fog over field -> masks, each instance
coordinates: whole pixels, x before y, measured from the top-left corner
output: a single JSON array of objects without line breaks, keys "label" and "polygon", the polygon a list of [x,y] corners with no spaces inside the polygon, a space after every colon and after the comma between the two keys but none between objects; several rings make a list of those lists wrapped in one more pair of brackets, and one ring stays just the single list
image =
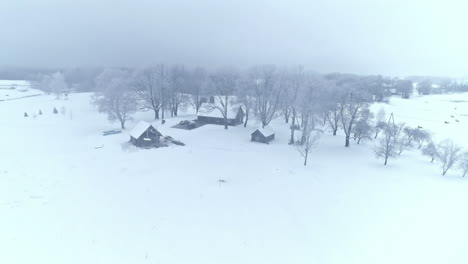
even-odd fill
[{"label": "fog over field", "polygon": [[180,63],[210,67],[224,65],[250,66],[254,64],[300,64],[318,72],[346,72],[362,74],[407,75],[418,75],[465,76],[468,57],[465,47],[468,37],[464,34],[467,24],[465,12],[468,8],[468,2],[461,0],[436,1],[418,0],[317,0],[313,1],[249,0],[224,1],[210,0],[193,1],[189,0],[160,1],[144,0],[84,0],[80,1],[68,0],[5,0],[0,3],[0,16],[2,43],[0,54],[0,65],[33,66],[139,66],[156,63]]}]

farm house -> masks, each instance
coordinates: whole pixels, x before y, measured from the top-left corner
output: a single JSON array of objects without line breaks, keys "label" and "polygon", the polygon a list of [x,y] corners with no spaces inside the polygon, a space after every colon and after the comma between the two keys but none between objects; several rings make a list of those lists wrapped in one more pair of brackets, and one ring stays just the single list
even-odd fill
[{"label": "farm house", "polygon": [[[223,115],[221,111],[222,107],[218,107],[216,104],[206,103],[202,105],[197,116],[197,121],[201,123],[208,124],[224,125],[225,120]],[[229,126],[233,126],[238,125],[243,123],[245,114],[243,108],[239,105],[234,105],[236,106],[229,107],[227,113],[227,122]]]},{"label": "farm house", "polygon": [[160,138],[162,135],[157,129],[150,124],[144,121],[140,121],[132,130],[130,133],[130,142],[136,146],[139,147],[146,147],[154,145],[159,143],[160,142]]},{"label": "farm house", "polygon": [[254,131],[251,135],[251,141],[254,142],[267,143],[267,144],[275,138],[275,134],[273,129],[271,127],[267,126],[263,127],[260,127]]}]

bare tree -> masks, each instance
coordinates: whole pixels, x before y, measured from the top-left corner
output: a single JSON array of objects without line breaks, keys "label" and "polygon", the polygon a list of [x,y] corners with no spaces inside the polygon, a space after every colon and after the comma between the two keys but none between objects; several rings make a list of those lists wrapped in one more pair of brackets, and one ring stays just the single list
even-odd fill
[{"label": "bare tree", "polygon": [[291,117],[290,136],[289,144],[295,144],[295,132],[298,126],[297,122],[297,118],[300,99],[298,98],[304,89],[305,83],[305,75],[302,66],[298,66],[287,72],[282,80],[282,89],[287,91],[285,96],[282,102],[283,104],[283,108],[289,109],[283,111],[288,111],[287,118],[285,113],[286,123],[290,122],[288,121]]},{"label": "bare tree", "polygon": [[341,107],[339,103],[340,101],[341,92],[339,89],[342,87],[337,87],[333,84],[329,89],[325,90],[325,94],[326,98],[325,101],[327,105],[327,110],[325,113],[325,117],[331,127],[333,136],[336,136],[338,131],[341,120]]},{"label": "bare tree", "polygon": [[93,102],[98,108],[99,112],[106,113],[110,121],[119,121],[122,129],[125,129],[125,122],[130,119],[132,114],[137,110],[137,99],[135,93],[130,88],[130,77],[128,72],[115,69],[108,69],[99,75],[96,81],[99,91],[93,98]]},{"label": "bare tree", "polygon": [[204,68],[198,67],[192,71],[189,86],[189,93],[191,97],[189,101],[194,109],[195,109],[197,115],[201,105],[205,102],[203,97],[204,93],[204,90],[206,90],[207,80],[207,74]]},{"label": "bare tree", "polygon": [[170,75],[170,82],[168,88],[169,110],[170,108],[171,117],[178,115],[179,108],[184,106],[188,99],[186,92],[188,92],[188,85],[189,79],[188,72],[183,65],[176,65],[171,68]]},{"label": "bare tree", "polygon": [[140,100],[142,109],[151,109],[154,113],[154,119],[159,119],[159,113],[162,106],[161,90],[163,89],[164,84],[163,84],[166,80],[160,78],[161,76],[160,71],[164,69],[162,65],[157,66],[140,69],[134,72],[134,78],[133,85],[137,94],[139,100]]},{"label": "bare tree", "polygon": [[439,154],[438,155],[438,150],[436,146],[433,142],[429,142],[422,150],[422,154],[431,158],[431,163],[433,163],[436,158],[437,158]]},{"label": "bare tree", "polygon": [[442,163],[442,175],[445,176],[448,171],[452,168],[461,157],[460,152],[462,149],[460,146],[456,145],[453,141],[449,140],[445,140],[438,145],[438,157],[437,155],[438,160]]},{"label": "bare tree", "polygon": [[260,65],[262,66],[257,66],[251,69],[250,73],[252,78],[255,80],[254,90],[255,104],[255,111],[258,116],[259,117],[263,127],[267,126],[277,115],[277,111],[279,107],[280,100],[281,90],[279,86],[279,75],[277,71],[275,66],[271,65]]},{"label": "bare tree", "polygon": [[233,94],[236,88],[239,76],[238,72],[232,68],[221,68],[210,76],[211,83],[214,90],[215,104],[211,105],[212,110],[216,110],[220,111],[224,119],[224,128],[228,130],[228,111],[231,104],[230,96]]},{"label": "bare tree", "polygon": [[298,151],[304,159],[304,166],[308,165],[307,164],[309,154],[323,134],[323,131],[315,128],[315,123],[314,118],[315,118],[312,114],[307,117],[310,119],[307,123],[308,124],[303,130],[303,136],[304,140],[303,144],[296,144],[297,149]]},{"label": "bare tree", "polygon": [[462,158],[461,158],[459,166],[463,173],[463,177],[465,177],[468,172],[468,152],[464,152],[466,153],[463,153]]},{"label": "bare tree", "polygon": [[238,85],[236,103],[241,104],[245,112],[244,128],[245,126],[246,128],[249,120],[250,114],[251,112],[252,114],[255,110],[255,99],[253,95],[253,89],[255,84],[255,80],[251,79],[249,75],[244,74],[239,78]]}]

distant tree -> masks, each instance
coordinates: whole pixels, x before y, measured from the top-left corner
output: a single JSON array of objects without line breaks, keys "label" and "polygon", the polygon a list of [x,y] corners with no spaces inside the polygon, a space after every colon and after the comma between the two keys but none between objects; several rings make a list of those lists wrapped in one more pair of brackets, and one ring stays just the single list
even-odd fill
[{"label": "distant tree", "polygon": [[234,93],[238,83],[239,74],[236,69],[230,68],[220,68],[214,73],[210,76],[211,83],[214,90],[214,94],[215,104],[211,104],[212,110],[216,110],[220,111],[224,119],[224,128],[228,130],[228,111],[231,106],[232,101],[230,98]]},{"label": "distant tree", "polygon": [[24,112],[24,117],[28,117],[28,116],[27,112]]},{"label": "distant tree", "polygon": [[460,146],[456,145],[453,141],[449,140],[446,140],[439,144],[438,149],[438,157],[437,155],[438,160],[442,163],[442,175],[445,176],[448,171],[452,168],[461,157],[460,152],[462,149]]},{"label": "distant tree", "polygon": [[57,109],[54,107],[53,110],[53,114],[58,114],[59,113]]},{"label": "distant tree", "polygon": [[368,92],[368,93],[372,95],[374,101],[379,102],[383,102],[388,95],[388,93],[384,85],[384,80],[382,76],[378,75],[376,76],[368,76],[361,78],[361,84]]},{"label": "distant tree", "polygon": [[438,155],[438,151],[436,146],[433,142],[429,142],[422,150],[422,154],[431,158],[431,164],[436,159]]},{"label": "distant tree", "polygon": [[413,85],[412,81],[408,80],[399,80],[396,85],[396,92],[400,94],[402,98],[407,99],[409,99],[413,91]]},{"label": "distant tree", "polygon": [[417,84],[417,90],[419,95],[428,95],[432,93],[432,82],[429,80],[423,80]]},{"label": "distant tree", "polygon": [[125,129],[125,124],[127,120],[131,119],[131,115],[137,110],[137,96],[131,88],[131,81],[129,73],[125,71],[117,69],[108,69],[99,75],[96,81],[99,93],[98,91],[93,98],[93,103],[98,107],[98,111],[105,113],[110,121],[119,121],[122,129]]},{"label": "distant tree", "polygon": [[468,172],[468,152],[466,152],[462,155],[459,166],[463,173],[463,177],[465,177]]},{"label": "distant tree", "polygon": [[43,114],[41,110],[39,110],[38,114],[41,115]]}]

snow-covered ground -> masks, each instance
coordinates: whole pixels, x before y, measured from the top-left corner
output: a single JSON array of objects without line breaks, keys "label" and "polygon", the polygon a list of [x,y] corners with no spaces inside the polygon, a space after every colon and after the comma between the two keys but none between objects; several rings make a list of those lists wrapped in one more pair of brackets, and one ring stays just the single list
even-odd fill
[{"label": "snow-covered ground", "polygon": [[[102,137],[101,131],[117,128],[119,124],[111,124],[89,104],[90,94],[72,94],[67,102],[43,96],[0,102],[0,263],[45,263],[49,264],[94,263],[192,263],[271,263],[468,263],[468,181],[454,171],[442,178],[438,164],[432,164],[417,152],[408,152],[385,168],[380,160],[375,160],[371,148],[372,142],[344,149],[344,137],[325,135],[310,156],[308,168],[302,166],[303,160],[295,149],[287,145],[289,129],[280,119],[270,125],[277,130],[276,139],[269,145],[250,142],[250,133],[257,125],[232,127],[227,132],[220,126],[207,125],[191,131],[169,128],[180,120],[195,118],[190,115],[166,120],[166,124],[156,126],[162,133],[179,139],[187,145],[156,149],[135,149],[126,144],[129,138],[126,133]],[[407,101],[395,99],[385,108],[394,112],[396,118],[415,126],[420,125],[435,132],[442,138],[450,137],[466,147],[467,104],[450,102],[468,96],[464,94],[423,97]],[[152,113],[138,113],[128,127],[132,128],[138,120],[151,121]],[[52,115],[52,108],[67,109],[65,114]],[[456,115],[460,122],[455,124],[449,115]],[[44,114],[33,118],[40,108]],[[23,118],[23,112],[29,112],[30,118]]]}]

